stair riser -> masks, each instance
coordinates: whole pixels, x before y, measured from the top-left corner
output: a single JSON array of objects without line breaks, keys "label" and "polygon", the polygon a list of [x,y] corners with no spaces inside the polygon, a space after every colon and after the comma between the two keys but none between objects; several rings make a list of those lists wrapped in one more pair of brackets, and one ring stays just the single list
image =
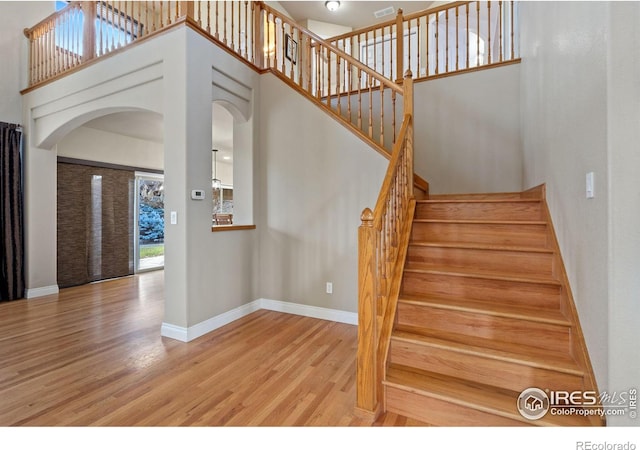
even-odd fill
[{"label": "stair riser", "polygon": [[389,356],[390,364],[400,364],[461,379],[519,392],[530,387],[538,387],[544,389],[576,391],[583,388],[582,376],[540,368],[531,367],[515,362],[496,360],[480,354],[467,354],[447,349],[432,347],[410,342],[398,341],[392,339]]},{"label": "stair riser", "polygon": [[391,386],[386,386],[386,407],[387,411],[425,422],[437,426],[518,426],[535,425],[535,423],[525,423],[452,403],[399,389]]},{"label": "stair riser", "polygon": [[421,222],[413,222],[411,241],[425,241],[443,243],[472,243],[498,245],[507,245],[546,248],[547,243],[547,234],[546,225],[538,224],[478,224],[431,222],[427,223]]},{"label": "stair riser", "polygon": [[416,211],[416,219],[443,220],[485,220],[498,221],[502,220],[507,221],[537,221],[542,219],[540,202],[526,202],[522,203],[509,201],[497,203],[447,203],[429,203],[421,202],[417,204]]},{"label": "stair riser", "polygon": [[571,342],[571,332],[569,327],[565,326],[531,321],[507,317],[501,317],[471,312],[457,311],[411,304],[399,303],[398,308],[398,324],[460,334],[480,338],[497,340],[531,346],[561,352],[570,352]]},{"label": "stair riser", "polygon": [[522,275],[526,274],[544,276],[551,276],[553,272],[553,255],[548,253],[488,250],[424,246],[410,245],[407,257],[409,261],[440,266],[448,266],[462,268],[480,268],[487,270],[499,271],[509,274]]},{"label": "stair riser", "polygon": [[402,286],[402,295],[428,295],[443,298],[465,298],[471,300],[494,302],[498,301],[506,305],[515,305],[555,309],[559,309],[560,293],[560,286],[555,285],[475,278],[437,274],[405,271]]}]

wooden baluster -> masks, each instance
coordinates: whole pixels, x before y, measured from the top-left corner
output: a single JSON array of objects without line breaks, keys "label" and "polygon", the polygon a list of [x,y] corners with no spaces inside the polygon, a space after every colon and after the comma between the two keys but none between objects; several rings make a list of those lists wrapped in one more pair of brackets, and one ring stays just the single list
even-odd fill
[{"label": "wooden baluster", "polygon": [[163,17],[164,17],[163,12],[164,1],[162,0],[160,0],[159,3],[159,12],[160,16],[159,29],[160,29],[164,28]]},{"label": "wooden baluster", "polygon": [[448,15],[449,9],[445,10],[445,28],[446,32],[445,39],[445,73],[449,73],[449,13]]},{"label": "wooden baluster", "polygon": [[392,89],[391,93],[392,105],[392,121],[393,139],[393,143],[397,142],[396,141],[397,136],[396,129],[396,91]]},{"label": "wooden baluster", "polygon": [[380,115],[380,144],[383,148],[384,146],[384,83],[380,83],[380,106],[381,110]]},{"label": "wooden baluster", "polygon": [[[393,27],[396,25],[394,24],[390,26],[389,51],[390,55],[389,62],[389,73],[390,71],[389,78],[391,80],[396,80],[394,73],[395,65],[394,67],[393,58],[393,46],[392,41],[393,31]],[[396,41],[397,39],[397,33],[396,35]]]},{"label": "wooden baluster", "polygon": [[327,66],[326,70],[327,76],[327,105],[330,109],[331,105],[331,54],[328,47],[326,49]]},{"label": "wooden baluster", "polygon": [[477,30],[476,28],[477,34],[477,55],[476,66],[477,68],[480,64],[480,5],[479,1],[476,2],[477,8],[476,7],[477,13]]},{"label": "wooden baluster", "polygon": [[123,28],[121,23],[122,17],[121,5],[122,1],[118,1],[118,23],[116,33],[118,41],[117,47],[119,48],[123,46],[121,34],[120,32]]},{"label": "wooden baluster", "polygon": [[152,31],[155,32],[157,28],[156,25],[156,2],[154,1],[152,1],[152,12],[151,16],[152,18],[152,22],[153,28],[152,26]]},{"label": "wooden baluster", "polygon": [[[208,0],[206,2],[207,13],[206,11],[206,25],[205,29],[208,35],[212,34],[211,33],[211,2],[212,1]],[[252,11],[253,9],[253,4],[252,6]]]},{"label": "wooden baluster", "polygon": [[339,115],[341,116],[341,92],[340,88],[341,84],[340,81],[340,77],[341,57],[338,55],[336,55],[336,83],[337,105],[337,110]]},{"label": "wooden baluster", "polygon": [[358,108],[357,121],[358,129],[362,131],[362,95],[361,91],[362,81],[362,71],[359,67],[358,70]]},{"label": "wooden baluster", "polygon": [[283,52],[281,57],[282,58],[281,67],[281,73],[286,76],[286,59],[285,55],[286,38],[285,25],[284,21],[281,21],[281,33],[280,35],[281,39],[281,43],[284,45],[277,46],[279,45],[275,46],[277,47],[276,51],[280,50],[281,47]]},{"label": "wooden baluster", "polygon": [[456,65],[455,70],[458,71],[459,69],[459,6],[456,6],[455,10],[456,12],[456,27],[455,25],[456,33],[456,49],[455,53],[456,57]]},{"label": "wooden baluster", "polygon": [[491,0],[487,1],[487,33],[488,39],[487,43],[488,53],[487,60],[487,64],[491,64],[491,9]]},{"label": "wooden baluster", "polygon": [[426,63],[426,76],[428,77],[430,74],[430,48],[429,43],[431,26],[430,21],[430,14],[427,14],[426,19],[426,33],[425,31],[426,37],[426,57],[425,55]]},{"label": "wooden baluster", "polygon": [[510,22],[511,32],[511,60],[515,59],[514,56],[514,42],[515,44],[514,37],[514,28],[515,30],[514,21],[514,2],[513,0],[509,3],[511,3],[510,8],[510,14],[511,18]]},{"label": "wooden baluster", "polygon": [[348,120],[350,124],[352,121],[351,97],[352,75],[352,64],[349,62],[347,62],[347,75],[348,79],[347,100],[347,110]]},{"label": "wooden baluster", "polygon": [[407,33],[407,53],[408,59],[407,64],[410,69],[411,67],[411,21],[410,19],[407,23],[407,28],[408,26]]},{"label": "wooden baluster", "polygon": [[400,75],[404,72],[403,66],[404,62],[404,21],[403,12],[401,8],[399,8],[396,18],[396,57],[397,61],[396,64],[396,72],[395,77],[399,77],[391,79],[399,79]]},{"label": "wooden baluster", "polygon": [[245,0],[244,5],[244,27],[245,31],[244,38],[244,58],[248,60],[249,60],[249,46],[248,35],[249,31],[248,10],[248,4],[249,4],[248,0]]},{"label": "wooden baluster", "polygon": [[466,64],[465,69],[469,69],[469,53],[470,49],[469,44],[470,29],[469,28],[469,3],[467,3],[466,6],[466,36],[465,40],[466,46]]},{"label": "wooden baluster", "polygon": [[[293,49],[293,44],[292,47],[292,60],[290,63],[290,79],[295,82],[294,66],[293,62],[296,58],[298,56],[294,54],[293,51],[297,51],[297,49]],[[293,27],[290,24],[289,26],[291,38],[293,40],[295,40],[295,35]]]},{"label": "wooden baluster", "polygon": [[373,82],[371,76],[367,73],[367,81],[369,93],[369,106],[368,135],[371,140],[373,136],[373,104],[372,106],[373,100]]},{"label": "wooden baluster", "polygon": [[241,38],[242,24],[241,20],[242,6],[242,2],[238,0],[238,7],[237,28],[237,50],[238,54],[242,55],[242,45]]},{"label": "wooden baluster", "polygon": [[227,1],[225,0],[223,2],[223,42],[226,46],[227,42]]},{"label": "wooden baluster", "polygon": [[377,51],[376,30],[374,27],[373,34],[373,44],[374,62],[374,67],[373,65],[374,70],[379,71],[377,64]]},{"label": "wooden baluster", "polygon": [[311,82],[312,76],[312,62],[311,43],[311,39],[306,35],[305,40],[306,64],[307,69],[304,78],[306,85],[306,92],[312,94],[312,86]]},{"label": "wooden baluster", "polygon": [[439,27],[439,14],[440,13],[436,12],[436,28],[435,34],[436,56],[436,64],[435,73],[439,75],[439,36],[440,32]]},{"label": "wooden baluster", "polygon": [[50,57],[49,52],[50,52],[49,48],[50,28],[49,22],[45,22],[45,29],[43,43],[43,49],[44,49],[43,53],[45,56],[44,63],[45,61],[44,68],[44,78],[46,79],[50,77],[49,70],[49,65]]},{"label": "wooden baluster", "polygon": [[219,40],[219,0],[215,0],[216,4],[215,11],[215,35],[214,37]]},{"label": "wooden baluster", "polygon": [[417,40],[416,57],[417,73],[420,74],[421,72],[420,60],[421,48],[420,49],[421,37],[420,25],[421,19],[419,18],[416,19],[417,25]]},{"label": "wooden baluster", "polygon": [[503,1],[501,0],[498,2],[499,6],[499,62],[503,62],[503,33],[502,35],[503,29]]},{"label": "wooden baluster", "polygon": [[378,406],[377,391],[377,363],[376,359],[377,347],[377,319],[378,313],[376,307],[377,297],[376,274],[376,231],[373,223],[374,215],[370,209],[366,208],[361,215],[361,225],[358,231],[358,284],[359,288],[358,297],[358,323],[357,338],[358,344],[356,374],[357,381],[356,386],[356,398],[357,408],[370,412],[375,412]]},{"label": "wooden baluster", "polygon": [[230,12],[231,20],[231,24],[230,37],[231,41],[230,44],[230,48],[233,50],[235,46],[234,31],[234,6],[236,2],[232,0],[230,2],[231,14]]},{"label": "wooden baluster", "polygon": [[251,4],[253,17],[252,24],[252,61],[258,68],[262,69],[264,65],[264,28],[263,11],[260,4],[252,1]]}]

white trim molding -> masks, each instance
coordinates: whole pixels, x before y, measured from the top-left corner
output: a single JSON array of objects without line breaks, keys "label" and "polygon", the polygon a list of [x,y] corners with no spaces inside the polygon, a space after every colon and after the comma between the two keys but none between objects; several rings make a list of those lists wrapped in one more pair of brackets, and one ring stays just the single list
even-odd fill
[{"label": "white trim molding", "polygon": [[161,336],[185,342],[189,342],[217,329],[261,309],[309,317],[354,325],[357,325],[357,313],[293,303],[282,301],[261,298],[254,301],[231,310],[206,320],[195,325],[187,328],[167,323],[163,323],[161,329]]},{"label": "white trim molding", "polygon": [[58,285],[52,285],[48,286],[36,288],[26,289],[25,294],[25,298],[29,299],[34,298],[51,295],[55,295],[59,293],[59,289]]},{"label": "white trim molding", "polygon": [[292,314],[319,319],[354,325],[358,323],[357,313],[320,307],[262,298],[263,299],[259,299],[262,309]]}]

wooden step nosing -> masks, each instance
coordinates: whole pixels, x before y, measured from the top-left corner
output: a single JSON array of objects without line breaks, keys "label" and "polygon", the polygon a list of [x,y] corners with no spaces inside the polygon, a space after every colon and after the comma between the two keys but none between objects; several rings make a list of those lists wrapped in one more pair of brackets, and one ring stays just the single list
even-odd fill
[{"label": "wooden step nosing", "polygon": [[[564,318],[554,318],[539,316],[533,314],[529,315],[524,312],[492,311],[478,307],[455,305],[429,300],[416,300],[404,298],[400,298],[399,303],[409,304],[409,305],[429,307],[460,312],[466,312],[475,314],[514,319],[532,322],[571,327],[571,322]],[[535,311],[530,312],[535,313]]]},{"label": "wooden step nosing", "polygon": [[523,358],[518,358],[518,355],[508,352],[501,353],[509,353],[511,356],[496,354],[496,350],[479,347],[475,347],[467,348],[461,344],[450,342],[444,343],[444,340],[440,343],[436,342],[427,337],[414,338],[392,335],[391,337],[392,341],[398,341],[415,344],[426,347],[430,347],[461,354],[473,356],[535,368],[549,370],[574,376],[583,377],[585,373],[578,368],[563,367],[555,364],[547,364],[538,360],[534,361]]},{"label": "wooden step nosing", "polygon": [[414,394],[442,401],[464,407],[509,419],[513,419],[520,422],[529,423],[525,418],[518,414],[517,415],[503,410],[478,404],[478,403],[465,400],[454,397],[448,394],[430,391],[427,391],[421,388],[415,386],[411,386],[392,381],[384,380],[383,384],[389,387],[393,387],[400,390]]},{"label": "wooden step nosing", "polygon": [[445,270],[427,269],[411,267],[405,267],[404,272],[429,274],[479,279],[520,283],[547,285],[561,287],[562,283],[557,280],[550,278],[531,278],[516,276],[500,275],[492,273],[488,273],[484,274],[480,273],[471,273],[456,271],[453,267],[449,270]]},{"label": "wooden step nosing", "polygon": [[414,240],[409,243],[409,246],[432,248],[457,249],[468,250],[476,250],[498,252],[509,252],[521,254],[526,253],[546,254],[553,255],[554,251],[552,249],[544,247],[534,247],[516,246],[489,244],[477,243],[455,242],[443,242],[423,240]]}]

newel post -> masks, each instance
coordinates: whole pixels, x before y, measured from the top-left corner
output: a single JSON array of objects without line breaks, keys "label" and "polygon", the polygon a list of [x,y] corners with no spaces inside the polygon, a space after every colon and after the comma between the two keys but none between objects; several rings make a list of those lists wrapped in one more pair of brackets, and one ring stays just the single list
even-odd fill
[{"label": "newel post", "polygon": [[195,20],[195,11],[194,2],[192,1],[181,1],[179,2],[180,6],[179,9],[181,17],[185,17],[190,18]]},{"label": "newel post", "polygon": [[412,72],[408,68],[404,75],[403,88],[403,110],[404,116],[410,115],[411,119],[411,124],[408,131],[406,144],[408,177],[408,185],[413,187],[414,163],[413,146],[414,124],[413,120],[414,116],[414,81],[412,77]]},{"label": "newel post", "polygon": [[95,19],[97,16],[97,5],[96,1],[83,1],[81,5],[84,18],[83,23],[83,41],[82,62],[85,63],[95,58],[96,54],[96,39]]},{"label": "newel post", "polygon": [[403,10],[400,8],[397,13],[396,20],[396,73],[397,81],[399,81],[401,77],[404,72],[404,21]]},{"label": "newel post", "polygon": [[372,210],[366,207],[361,216],[362,223],[358,231],[358,336],[357,363],[357,377],[356,408],[367,415],[375,415],[378,406],[377,389],[377,374],[376,370],[377,364],[376,358],[377,352],[377,326],[375,264],[375,230],[373,222],[374,216]]},{"label": "newel post", "polygon": [[253,14],[254,24],[254,46],[253,51],[254,59],[254,64],[261,69],[264,67],[264,37],[265,33],[264,28],[263,9],[262,8],[263,4],[260,0],[254,3],[255,7]]}]

